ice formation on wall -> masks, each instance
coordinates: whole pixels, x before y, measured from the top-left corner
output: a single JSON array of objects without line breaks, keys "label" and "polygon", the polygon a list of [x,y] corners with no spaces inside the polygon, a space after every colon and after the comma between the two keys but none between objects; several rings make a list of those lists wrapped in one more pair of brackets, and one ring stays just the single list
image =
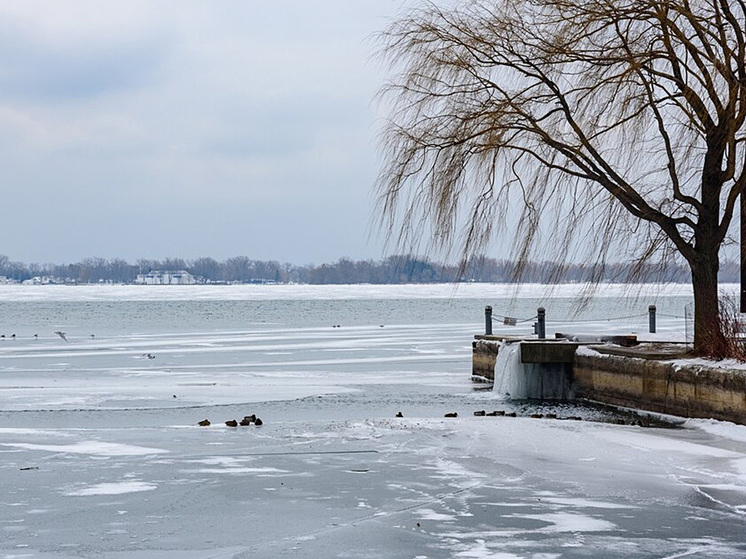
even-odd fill
[{"label": "ice formation on wall", "polygon": [[503,341],[500,345],[495,366],[493,391],[498,395],[515,399],[567,399],[569,395],[570,384],[565,366],[559,363],[535,364],[531,363],[525,364],[521,362],[521,342],[510,342]]}]

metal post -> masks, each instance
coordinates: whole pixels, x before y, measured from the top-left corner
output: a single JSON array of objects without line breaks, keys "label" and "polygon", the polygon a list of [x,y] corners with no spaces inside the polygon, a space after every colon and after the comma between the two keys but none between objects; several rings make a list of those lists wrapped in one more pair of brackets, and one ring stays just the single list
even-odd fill
[{"label": "metal post", "polygon": [[539,339],[545,339],[546,337],[545,312],[545,308],[541,307],[537,309],[537,334]]},{"label": "metal post", "polygon": [[656,333],[656,305],[649,305],[649,333]]},{"label": "metal post", "polygon": [[485,308],[485,335],[492,335],[492,307],[488,305]]}]

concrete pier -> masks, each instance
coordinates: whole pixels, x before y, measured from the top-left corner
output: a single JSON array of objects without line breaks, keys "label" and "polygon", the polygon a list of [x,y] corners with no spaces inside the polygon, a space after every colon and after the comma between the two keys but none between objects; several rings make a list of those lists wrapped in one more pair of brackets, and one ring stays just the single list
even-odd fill
[{"label": "concrete pier", "polygon": [[[521,347],[521,363],[548,364],[548,370],[569,371],[571,398],[686,417],[712,418],[746,425],[746,370],[730,369],[704,363],[688,364],[675,360],[683,356],[681,345],[649,344],[633,347],[551,340],[524,340]],[[504,338],[496,336],[476,336],[473,345],[472,377],[475,381],[494,382],[494,371],[500,343]],[[520,341],[515,338],[506,338],[511,341]],[[557,364],[564,364],[557,370]],[[578,347],[586,348],[577,352]]]},{"label": "concrete pier", "polygon": [[[573,391],[576,398],[691,418],[712,418],[746,425],[746,370],[720,368],[715,364],[689,364],[668,360],[651,359],[630,354],[618,354],[614,355],[585,350],[577,353],[573,365]],[[588,349],[604,350],[600,347]]]}]

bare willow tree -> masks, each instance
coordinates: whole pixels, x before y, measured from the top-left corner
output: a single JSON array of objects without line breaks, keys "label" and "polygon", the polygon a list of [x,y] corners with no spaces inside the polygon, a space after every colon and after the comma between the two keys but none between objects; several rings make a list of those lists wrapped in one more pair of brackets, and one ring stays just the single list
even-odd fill
[{"label": "bare willow tree", "polygon": [[384,163],[378,183],[382,224],[402,245],[425,235],[441,247],[455,247],[467,255],[479,253],[495,236],[510,235],[518,263],[550,247],[560,262],[583,249],[600,277],[606,263],[623,258],[639,265],[685,259],[691,270],[695,306],[694,351],[719,358],[727,353],[718,307],[719,254],[728,236],[739,196],[746,186],[746,2],[742,0],[645,1],[641,0],[463,0],[449,3],[419,2],[379,35],[382,59],[391,66],[393,77],[380,96],[390,115],[381,140]]}]

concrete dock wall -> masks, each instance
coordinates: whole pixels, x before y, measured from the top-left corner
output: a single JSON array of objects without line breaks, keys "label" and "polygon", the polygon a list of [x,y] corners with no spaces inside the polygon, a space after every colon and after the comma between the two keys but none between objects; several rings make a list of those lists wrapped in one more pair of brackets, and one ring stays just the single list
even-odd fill
[{"label": "concrete dock wall", "polygon": [[746,371],[734,369],[723,369],[701,365],[678,365],[672,362],[643,359],[626,356],[602,355],[587,350],[576,353],[573,365],[573,388],[575,397],[599,402],[685,417],[710,418],[746,424]]},{"label": "concrete dock wall", "polygon": [[495,366],[500,342],[497,338],[493,338],[485,336],[476,336],[472,344],[472,381],[493,382]]}]

